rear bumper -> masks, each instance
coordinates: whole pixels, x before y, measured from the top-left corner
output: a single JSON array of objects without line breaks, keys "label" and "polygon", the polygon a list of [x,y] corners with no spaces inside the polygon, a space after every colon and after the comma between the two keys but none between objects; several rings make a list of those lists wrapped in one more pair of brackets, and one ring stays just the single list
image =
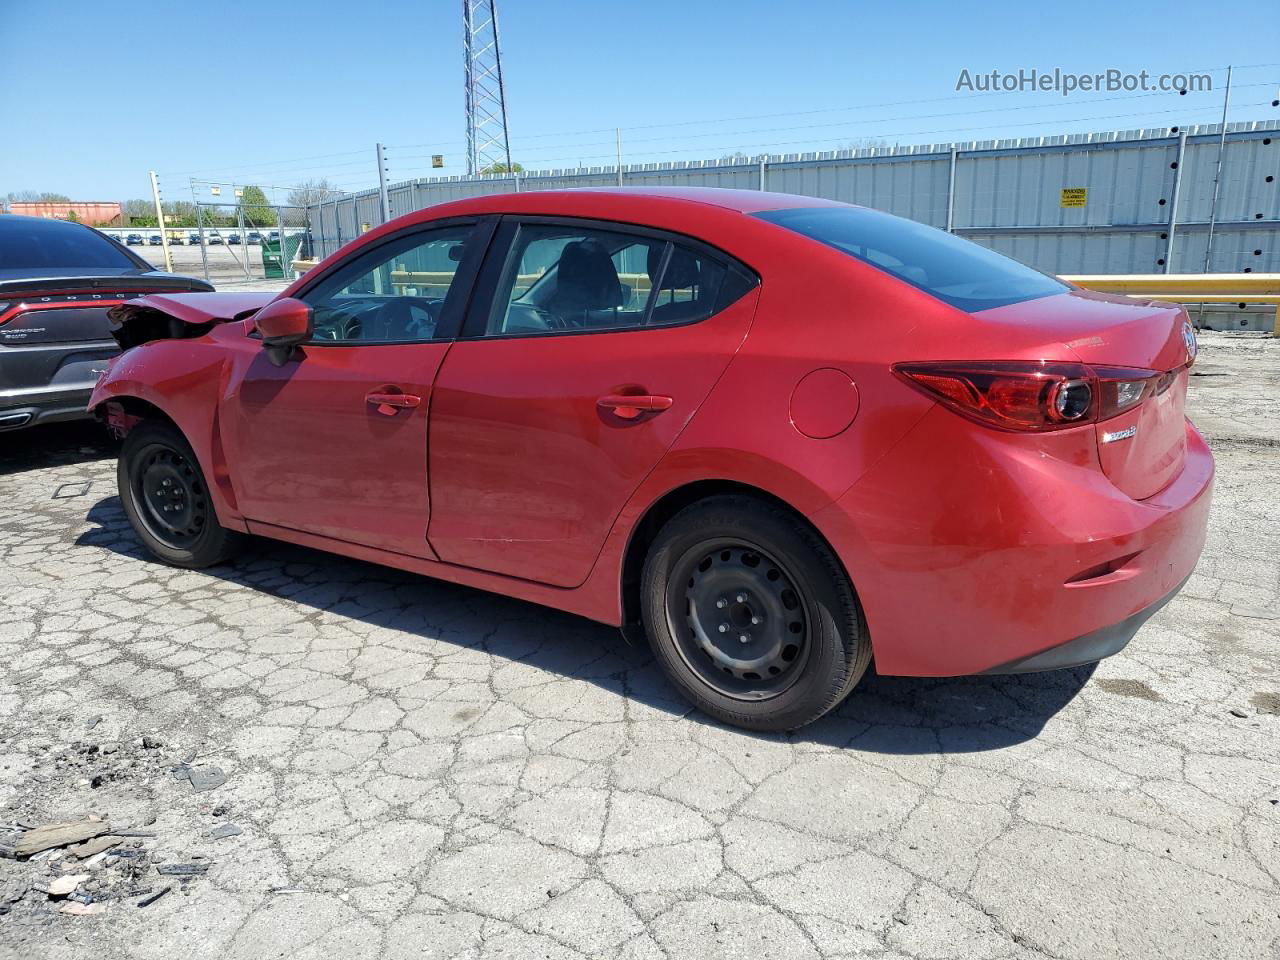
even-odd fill
[{"label": "rear bumper", "polygon": [[863,604],[879,672],[891,675],[944,676],[1051,669],[1093,661],[1121,650],[1146,620],[1174,595],[1193,570],[1204,546],[1214,473],[1212,454],[1194,427],[1187,423],[1184,468],[1164,490],[1143,501],[1132,500],[1109,481],[1091,457],[1092,439],[1075,444],[1068,434],[1030,438],[958,424],[955,415],[937,408],[925,416],[915,430],[838,501],[812,517],[843,559]]},{"label": "rear bumper", "polygon": [[1177,587],[1148,607],[1115,624],[1097,630],[1040,653],[1004,664],[983,672],[991,675],[1026,673],[1068,668],[1093,663],[1122,651],[1146,622],[1176,596],[1186,582],[1185,578]]},{"label": "rear bumper", "polygon": [[0,432],[52,422],[87,418],[92,416],[86,408],[93,390],[93,383],[80,385],[0,390]]},{"label": "rear bumper", "polygon": [[[7,342],[0,345],[0,431],[18,429],[48,422],[88,418],[87,405],[98,378],[106,369],[110,360],[121,353],[118,344],[110,338],[47,342]],[[28,312],[41,317],[41,322],[52,328],[70,312],[51,308]],[[101,322],[105,328],[105,308],[100,308]]]}]

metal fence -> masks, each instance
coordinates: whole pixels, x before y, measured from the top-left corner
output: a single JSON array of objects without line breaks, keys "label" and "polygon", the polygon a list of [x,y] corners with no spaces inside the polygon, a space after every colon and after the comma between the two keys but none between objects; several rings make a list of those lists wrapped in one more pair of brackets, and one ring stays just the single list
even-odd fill
[{"label": "metal fence", "polygon": [[[390,185],[388,195],[392,217],[453,199],[491,193],[596,186],[676,185],[752,189],[821,197],[870,206],[954,232],[1053,274],[1249,272],[1279,272],[1280,264],[1280,122],[1265,121],[1216,125],[1203,125],[1036,138],[736,158],[730,161],[695,161],[534,171],[512,176],[427,178]],[[307,207],[316,254],[324,257],[381,221],[379,190],[374,188]],[[1257,317],[1270,328],[1269,314],[1262,308]]]},{"label": "metal fence", "polygon": [[[204,277],[220,288],[244,284],[256,286],[265,281],[277,281],[281,284],[294,278],[291,262],[301,248],[309,247],[307,214],[302,207],[198,203],[195,225],[184,230],[188,246],[198,248],[198,257],[193,251],[187,254],[187,272],[198,272],[192,268],[198,266]],[[284,255],[280,249],[282,241],[285,246]]]},{"label": "metal fence", "polygon": [[[167,240],[173,271],[180,274],[202,276],[219,288],[248,287],[259,289],[281,287],[294,278],[291,260],[300,255],[309,256],[311,252],[309,227],[306,210],[301,207],[277,205],[249,205],[242,210],[238,204],[195,203],[195,215],[186,214],[180,221],[167,215],[164,230],[154,226],[138,226],[97,228],[100,232],[132,247],[157,266],[163,268],[163,239]],[[278,251],[282,232],[287,248],[283,259]]]}]

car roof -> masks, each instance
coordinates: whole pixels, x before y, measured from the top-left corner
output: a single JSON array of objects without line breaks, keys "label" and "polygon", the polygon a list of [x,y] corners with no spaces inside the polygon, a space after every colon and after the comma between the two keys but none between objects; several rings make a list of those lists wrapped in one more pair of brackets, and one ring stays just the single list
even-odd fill
[{"label": "car roof", "polygon": [[21,228],[27,230],[37,226],[51,230],[69,230],[94,229],[86,225],[76,222],[46,217],[31,216],[15,214],[0,214],[0,229],[14,229]]},{"label": "car roof", "polygon": [[403,215],[364,233],[328,256],[315,270],[297,279],[283,294],[291,297],[326,273],[333,265],[408,227],[456,218],[513,215],[595,220],[635,225],[686,234],[742,260],[753,269],[760,269],[744,244],[748,237],[755,237],[754,251],[794,242],[809,244],[815,242],[750,215],[759,212],[807,207],[850,207],[838,201],[765,191],[718,188],[653,186],[635,187],[609,187],[556,190],[526,190],[480,195],[442,202]]},{"label": "car roof", "polygon": [[837,201],[757,190],[703,187],[646,186],[605,187],[541,190],[484,195],[455,201],[449,205],[462,213],[465,207],[488,211],[501,207],[519,211],[552,210],[567,201],[582,203],[599,202],[602,212],[615,202],[642,200],[659,201],[666,205],[680,204],[715,207],[724,210],[747,214],[770,210],[825,206],[845,206]]}]

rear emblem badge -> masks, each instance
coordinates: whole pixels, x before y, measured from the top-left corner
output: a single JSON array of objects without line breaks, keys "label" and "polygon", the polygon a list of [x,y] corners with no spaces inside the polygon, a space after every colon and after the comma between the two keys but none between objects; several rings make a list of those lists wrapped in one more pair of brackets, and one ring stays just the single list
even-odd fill
[{"label": "rear emblem badge", "polygon": [[1103,444],[1131,438],[1137,434],[1137,426],[1136,424],[1124,429],[1112,432],[1103,432],[1102,439]]},{"label": "rear emblem badge", "polygon": [[1195,360],[1197,353],[1197,340],[1194,328],[1189,321],[1184,321],[1184,325],[1182,330],[1184,342],[1189,360]]}]

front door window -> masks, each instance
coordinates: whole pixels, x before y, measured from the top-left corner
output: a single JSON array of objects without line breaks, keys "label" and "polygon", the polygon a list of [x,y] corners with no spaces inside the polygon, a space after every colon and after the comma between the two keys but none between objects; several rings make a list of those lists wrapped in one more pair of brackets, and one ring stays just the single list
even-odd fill
[{"label": "front door window", "polygon": [[458,225],[414,233],[377,248],[335,272],[300,298],[312,305],[315,313],[314,341],[319,344],[361,344],[429,341],[453,336],[443,323],[448,297],[474,229],[472,225]]}]

